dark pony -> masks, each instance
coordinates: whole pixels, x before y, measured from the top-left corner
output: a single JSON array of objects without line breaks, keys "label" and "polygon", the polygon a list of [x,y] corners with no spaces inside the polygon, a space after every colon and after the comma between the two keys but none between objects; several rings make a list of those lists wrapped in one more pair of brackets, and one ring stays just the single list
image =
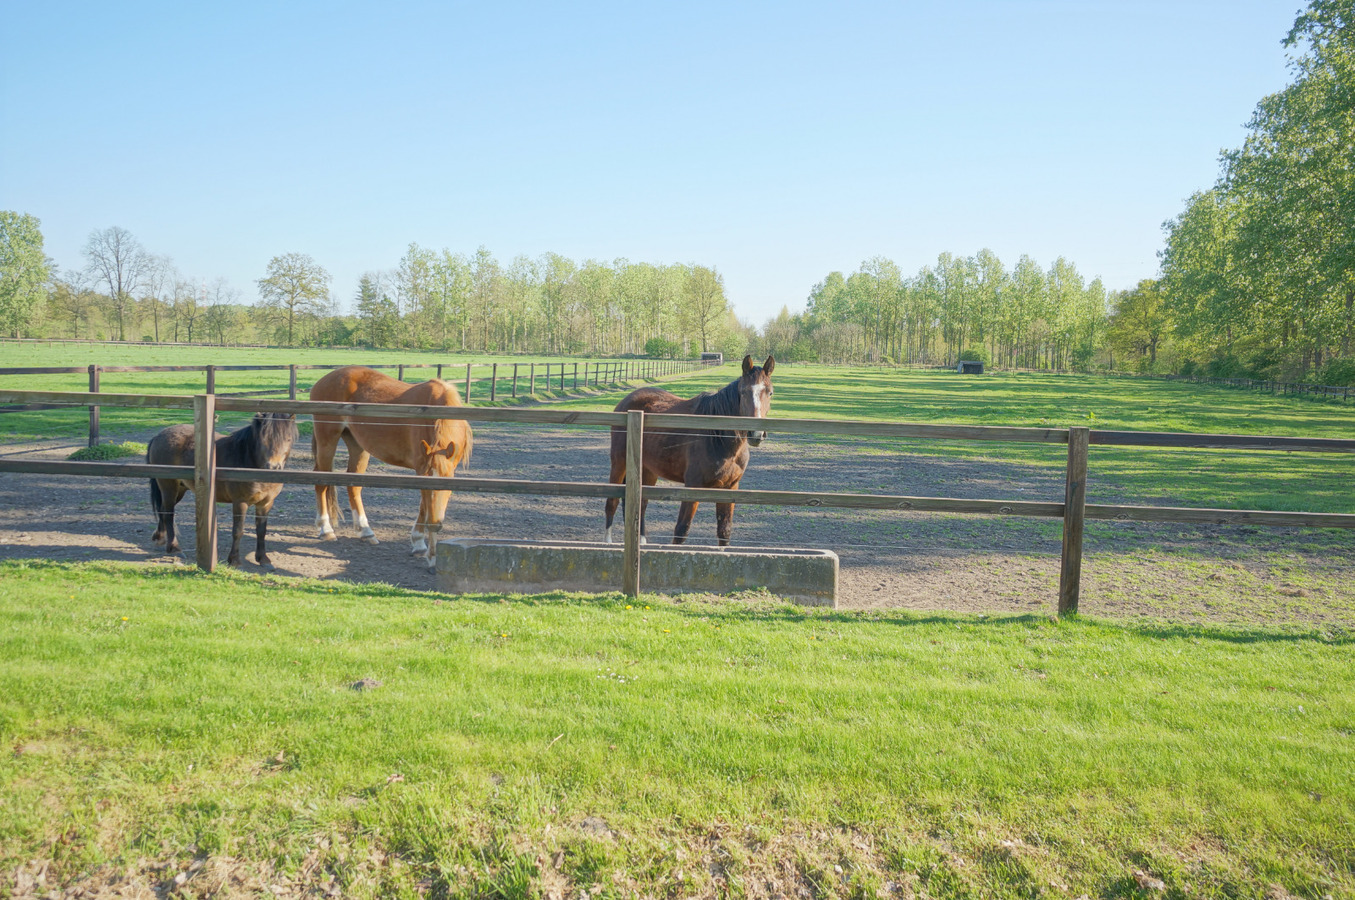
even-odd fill
[{"label": "dark pony", "polygon": [[[285,467],[298,433],[295,416],[281,413],[255,414],[249,425],[215,440],[216,463],[219,467],[281,470]],[[228,559],[230,565],[239,565],[246,507],[255,507],[256,533],[255,561],[261,566],[272,567],[265,548],[268,515],[283,485],[278,483],[219,481],[215,485],[217,502],[233,504],[232,546]],[[167,554],[180,551],[174,523],[174,509],[185,494],[193,490],[193,481],[188,479],[151,479],[150,486],[152,508],[156,516],[156,528],[152,538],[152,544],[163,544]],[[193,425],[175,425],[163,429],[149,442],[146,459],[150,465],[195,465],[195,434]]]},{"label": "dark pony", "polygon": [[[642,484],[652,486],[661,478],[691,487],[737,489],[749,461],[749,446],[758,446],[766,437],[766,432],[646,429],[642,449]],[[615,407],[616,411],[642,410],[647,413],[686,414],[762,418],[768,414],[773,389],[770,377],[776,361],[770,355],[762,366],[755,366],[750,356],[744,356],[741,376],[718,391],[706,392],[686,400],[659,388],[645,387],[632,392]],[[610,483],[623,484],[626,477],[626,429],[616,426],[612,427]],[[731,543],[733,503],[716,503],[717,535],[720,546]],[[694,500],[681,503],[672,543],[684,543],[698,504]],[[605,503],[606,539],[610,543],[612,526],[619,499],[610,497]],[[645,535],[644,510],[648,501],[641,500],[641,535]]]}]

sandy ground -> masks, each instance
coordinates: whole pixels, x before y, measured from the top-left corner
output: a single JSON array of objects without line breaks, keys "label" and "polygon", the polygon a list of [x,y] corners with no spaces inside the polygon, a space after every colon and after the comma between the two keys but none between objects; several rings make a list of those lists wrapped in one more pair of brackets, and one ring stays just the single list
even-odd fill
[{"label": "sandy ground", "polygon": [[[1086,536],[1082,611],[1096,615],[1202,621],[1266,621],[1355,626],[1351,541],[1339,532],[1090,522]],[[962,611],[1053,613],[1057,590],[1061,525],[1059,520],[744,506],[735,511],[734,540],[738,545],[824,548],[841,556],[840,608],[902,608]],[[852,491],[906,495],[1062,501],[1062,471],[990,460],[970,461],[898,451],[878,442],[823,441],[803,436],[776,436],[755,451],[744,489]],[[148,543],[154,525],[145,480],[0,474],[0,559],[37,557],[58,560],[104,559],[173,562]],[[278,574],[433,589],[433,574],[409,553],[408,533],[418,506],[413,492],[367,489],[363,497],[381,545],[358,541],[349,527],[335,543],[316,539],[313,490],[294,486],[284,490],[270,519],[269,552]],[[608,439],[605,430],[485,424],[476,428],[473,476],[596,482],[606,480]],[[460,493],[450,503],[443,536],[596,540],[602,536],[602,501]],[[0,447],[0,456],[64,459],[79,443],[70,440]],[[648,515],[650,540],[666,540],[676,516],[676,503],[652,503]],[[192,497],[178,507],[180,541],[191,564],[194,544]],[[692,543],[714,543],[714,507],[704,503],[697,514]],[[1094,502],[1145,502],[1092,483],[1088,498]],[[220,558],[229,551],[230,512],[219,506]],[[252,515],[242,545],[246,570],[255,570]],[[310,469],[309,438],[302,436],[291,466]],[[371,471],[404,472],[375,464]],[[147,434],[120,436],[145,442]]]}]

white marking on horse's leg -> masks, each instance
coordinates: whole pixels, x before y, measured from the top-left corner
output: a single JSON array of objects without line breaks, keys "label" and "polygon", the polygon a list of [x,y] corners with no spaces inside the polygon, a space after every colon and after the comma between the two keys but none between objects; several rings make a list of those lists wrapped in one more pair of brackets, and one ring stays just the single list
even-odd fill
[{"label": "white marking on horse's leg", "polygon": [[379,540],[377,539],[373,530],[370,526],[364,512],[356,517],[355,524],[359,530],[359,537],[363,540],[374,545],[379,544]]},{"label": "white marking on horse's leg", "polygon": [[639,541],[640,544],[643,545],[647,544],[647,540],[645,536],[641,535]]},{"label": "white marking on horse's leg", "polygon": [[427,555],[429,549],[425,536],[425,531],[417,521],[412,527],[410,536],[411,544],[410,555],[417,555],[422,554]]},{"label": "white marking on horse's leg", "polygon": [[605,543],[609,544],[613,543],[612,530],[612,526],[606,526],[604,531],[605,535]]},{"label": "white marking on horse's leg", "polygon": [[328,514],[317,514],[315,522],[319,529],[319,537],[324,538],[328,536],[333,536],[334,532]]}]

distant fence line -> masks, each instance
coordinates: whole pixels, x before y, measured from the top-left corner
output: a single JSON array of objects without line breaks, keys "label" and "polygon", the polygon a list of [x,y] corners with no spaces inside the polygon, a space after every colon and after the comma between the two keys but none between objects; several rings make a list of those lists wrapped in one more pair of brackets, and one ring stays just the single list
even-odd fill
[{"label": "distant fence line", "polygon": [[1350,386],[1327,385],[1242,378],[1224,378],[1201,376],[1165,375],[1159,377],[1169,380],[1266,391],[1287,396],[1313,396],[1349,402],[1354,389]]},{"label": "distant fence line", "polygon": [[[559,390],[586,388],[613,387],[623,382],[659,379],[718,364],[715,360],[653,360],[570,363],[561,362],[465,363],[463,402],[472,402],[473,370],[489,368],[488,401],[497,403],[500,383],[507,382],[510,398],[519,397],[519,376],[527,378],[526,395],[535,397],[539,381],[543,381],[546,389],[558,382]],[[205,394],[223,397],[263,397],[285,393],[291,401],[298,399],[298,372],[304,370],[332,370],[351,363],[335,365],[308,364],[240,365],[87,366],[63,367],[0,367],[0,375],[88,374],[88,393],[99,395],[101,375],[105,373],[198,372],[205,373]],[[285,388],[217,393],[216,373],[232,371],[289,371],[289,382]],[[406,369],[436,369],[436,378],[443,379],[444,369],[461,370],[460,363],[371,364],[372,369],[395,369],[397,380],[404,381]],[[0,406],[0,414],[62,408],[67,405],[37,402]],[[90,405],[88,446],[94,447],[100,439],[100,405]]]},{"label": "distant fence line", "polygon": [[[1085,501],[1090,445],[1355,453],[1355,440],[1237,435],[1092,430],[1087,427],[1049,428],[938,425],[852,421],[755,418],[538,409],[453,407],[230,398],[207,394],[186,396],[0,390],[0,402],[84,406],[99,400],[111,406],[194,410],[195,445],[210,448],[218,410],[377,416],[383,419],[493,421],[545,425],[577,424],[626,429],[629,462],[625,484],[441,477],[284,470],[267,472],[270,481],[286,484],[380,487],[597,498],[625,498],[623,590],[632,597],[640,591],[640,511],[643,499],[810,507],[914,511],[1062,518],[1063,532],[1058,608],[1060,615],[1078,611],[1085,519],[1256,525],[1262,526],[1355,528],[1355,514],[1090,504]],[[1067,450],[1064,502],[921,497],[827,492],[740,490],[642,485],[638,457],[645,429],[752,430],[884,437],[1066,444]],[[258,480],[258,469],[215,468],[215,453],[198,453],[193,466],[0,459],[0,472],[134,478],[181,478],[193,480],[197,513],[197,565],[211,572],[217,561],[215,482]]]}]

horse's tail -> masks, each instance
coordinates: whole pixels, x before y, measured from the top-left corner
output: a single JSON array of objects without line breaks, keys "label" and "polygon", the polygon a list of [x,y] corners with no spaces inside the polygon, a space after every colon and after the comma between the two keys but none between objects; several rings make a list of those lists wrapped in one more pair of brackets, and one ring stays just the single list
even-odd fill
[{"label": "horse's tail", "polygon": [[329,485],[325,495],[328,515],[335,526],[342,524],[344,520],[343,514],[338,503],[338,493],[337,486],[333,485]]},{"label": "horse's tail", "polygon": [[156,517],[158,526],[163,506],[163,496],[157,479],[149,479],[152,510]]}]

